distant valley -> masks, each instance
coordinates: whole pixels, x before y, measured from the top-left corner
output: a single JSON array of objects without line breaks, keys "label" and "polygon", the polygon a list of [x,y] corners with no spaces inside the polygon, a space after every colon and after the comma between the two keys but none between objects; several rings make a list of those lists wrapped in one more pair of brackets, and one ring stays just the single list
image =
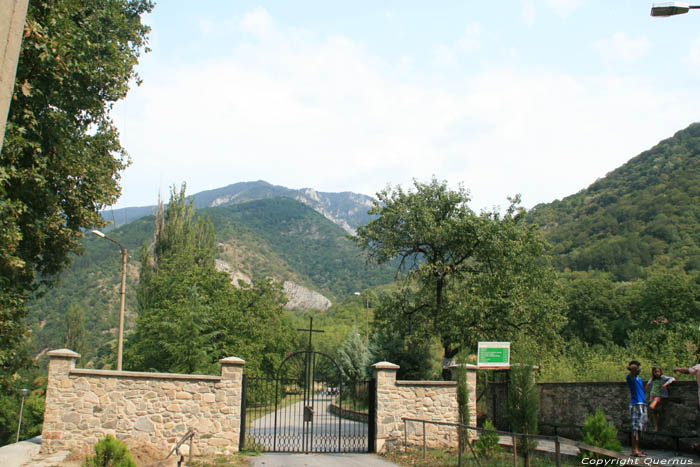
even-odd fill
[{"label": "distant valley", "polygon": [[[565,273],[603,274],[618,282],[633,281],[659,269],[677,269],[697,276],[700,272],[700,123],[695,123],[632,159],[586,188],[561,200],[539,205],[527,213],[528,222],[539,227],[550,244],[555,268]],[[219,250],[217,266],[230,274],[234,282],[273,277],[285,291],[290,310],[325,309],[358,291],[391,283],[395,276],[395,265],[380,267],[367,264],[363,255],[347,238],[347,234],[370,219],[366,213],[373,199],[356,193],[324,193],[309,189],[294,190],[259,181],[237,183],[221,188],[191,195],[198,214],[209,216],[214,224]],[[80,305],[85,311],[89,347],[97,354],[110,352],[109,343],[114,337],[118,311],[119,255],[113,244],[88,235],[84,241],[85,255],[76,256],[71,269],[65,272],[59,285],[31,303],[29,319],[35,351],[62,346],[65,313],[69,306]],[[153,206],[104,211],[104,218],[115,223],[108,233],[129,249],[127,281],[127,329],[133,327],[137,310],[135,293],[139,268],[138,262],[141,245],[152,241],[154,228]]]}]

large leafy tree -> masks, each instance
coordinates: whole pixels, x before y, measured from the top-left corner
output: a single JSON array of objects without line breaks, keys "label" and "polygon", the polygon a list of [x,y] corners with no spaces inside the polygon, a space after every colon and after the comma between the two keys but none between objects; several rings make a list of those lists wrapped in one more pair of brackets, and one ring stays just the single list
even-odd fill
[{"label": "large leafy tree", "polygon": [[566,325],[562,330],[562,335],[566,340],[579,339],[590,344],[598,344],[605,345],[616,341],[614,337],[619,337],[620,332],[614,332],[621,325],[620,321],[624,319],[624,311],[620,304],[620,298],[615,285],[612,281],[604,277],[595,277],[583,276],[574,278],[564,284],[564,293],[566,302],[568,306],[567,315],[568,320]]},{"label": "large leafy tree", "polygon": [[[476,214],[468,207],[469,195],[463,188],[453,192],[444,182],[433,180],[426,184],[414,180],[414,191],[405,191],[400,187],[383,190],[369,213],[377,217],[359,229],[353,239],[357,245],[367,251],[371,260],[382,263],[398,258],[405,273],[400,291],[385,298],[377,311],[376,323],[393,327],[399,334],[439,338],[448,361],[463,349],[472,350],[477,340],[514,338],[523,332],[550,334],[556,330],[561,321],[560,308],[555,285],[555,277],[546,255],[545,244],[536,230],[524,223],[524,211],[518,207],[519,199],[514,200],[503,216],[498,211]],[[445,368],[442,375],[449,378],[449,371]]]},{"label": "large leafy tree", "polygon": [[137,78],[134,68],[146,44],[149,28],[141,22],[141,15],[150,11],[154,5],[148,0],[102,0],[91,2],[76,0],[32,0],[29,5],[14,89],[0,161],[0,371],[9,372],[17,365],[17,347],[24,338],[24,304],[41,283],[49,283],[70,261],[70,253],[80,251],[81,229],[104,224],[98,212],[103,207],[114,203],[119,195],[119,173],[129,161],[110,116],[111,105],[125,96],[132,81]]}]

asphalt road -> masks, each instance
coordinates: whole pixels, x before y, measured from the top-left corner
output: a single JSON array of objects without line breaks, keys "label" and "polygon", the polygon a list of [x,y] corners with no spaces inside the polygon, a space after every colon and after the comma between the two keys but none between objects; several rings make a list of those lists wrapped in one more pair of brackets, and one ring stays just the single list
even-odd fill
[{"label": "asphalt road", "polygon": [[323,452],[367,452],[367,424],[340,418],[330,413],[329,407],[333,397],[325,395],[316,395],[313,400],[313,421],[307,423],[303,422],[304,405],[302,401],[277,410],[275,419],[275,411],[253,421],[247,431],[247,440],[253,440],[267,451],[300,452],[310,451]]}]

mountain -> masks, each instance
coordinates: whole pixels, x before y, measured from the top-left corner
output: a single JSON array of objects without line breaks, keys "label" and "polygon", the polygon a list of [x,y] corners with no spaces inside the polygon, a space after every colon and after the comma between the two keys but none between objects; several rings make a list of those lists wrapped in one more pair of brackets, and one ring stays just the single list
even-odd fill
[{"label": "mountain", "polygon": [[[294,199],[310,207],[341,227],[347,232],[352,234],[357,226],[366,223],[369,219],[367,212],[372,202],[372,198],[365,195],[350,192],[334,193],[319,192],[311,188],[304,188],[296,190],[270,184],[264,181],[238,183],[215,189],[197,193],[191,196],[196,209],[225,206],[244,203],[250,201],[283,197]],[[133,207],[101,211],[104,220],[112,221],[116,227],[153,213],[157,206]]]},{"label": "mountain", "polygon": [[[362,254],[346,236],[346,231],[307,205],[291,198],[268,198],[196,210],[198,215],[208,215],[214,224],[219,250],[217,267],[244,281],[272,277],[279,282],[289,297],[290,306],[327,308],[329,303],[363,289],[390,282],[394,279],[394,268],[367,265]],[[89,235],[84,241],[85,255],[75,257],[71,268],[61,278],[60,284],[30,304],[29,322],[37,352],[49,347],[60,348],[65,330],[64,315],[70,305],[79,305],[85,310],[88,345],[92,353],[108,352],[107,342],[114,338],[115,326],[118,321],[120,273],[119,251],[112,243]],[[153,241],[154,217],[149,215],[112,230],[109,235],[128,249],[127,287],[127,329],[133,327],[137,308],[135,293],[139,273],[138,252],[143,242]]]},{"label": "mountain", "polygon": [[700,271],[700,123],[695,123],[640,154],[578,193],[554,202],[535,206],[528,214],[528,221],[542,227],[548,240],[552,244],[555,263],[560,269],[577,271],[596,270],[610,272],[616,280],[623,281],[643,276],[647,267],[678,267],[690,271]]}]

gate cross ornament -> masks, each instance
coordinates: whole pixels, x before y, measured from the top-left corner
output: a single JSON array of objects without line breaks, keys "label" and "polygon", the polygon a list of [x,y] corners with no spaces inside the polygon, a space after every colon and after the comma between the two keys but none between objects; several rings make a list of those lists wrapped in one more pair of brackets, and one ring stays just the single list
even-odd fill
[{"label": "gate cross ornament", "polygon": [[313,317],[310,317],[310,322],[309,329],[297,329],[297,331],[305,332],[309,332],[308,351],[312,352],[313,348],[312,347],[312,333],[316,332],[319,333],[326,332],[322,330],[314,330],[313,327]]}]

